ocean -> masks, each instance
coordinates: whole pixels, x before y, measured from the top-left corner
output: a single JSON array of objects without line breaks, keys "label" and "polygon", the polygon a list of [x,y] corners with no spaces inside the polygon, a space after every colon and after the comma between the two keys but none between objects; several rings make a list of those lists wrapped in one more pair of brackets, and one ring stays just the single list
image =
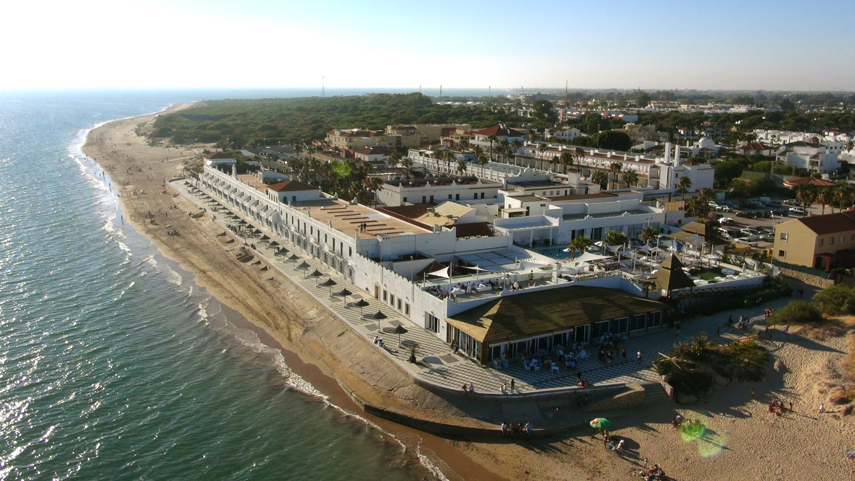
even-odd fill
[{"label": "ocean", "polygon": [[154,245],[122,222],[117,198],[100,175],[102,170],[80,152],[87,130],[102,122],[158,111],[173,103],[202,99],[299,96],[300,91],[46,91],[42,92],[0,92],[0,480],[53,479],[192,479],[385,480],[433,479],[417,454],[377,427],[340,411],[287,367],[279,351],[262,345],[253,331],[236,328],[228,318],[235,316],[194,283],[192,276],[158,253]]}]

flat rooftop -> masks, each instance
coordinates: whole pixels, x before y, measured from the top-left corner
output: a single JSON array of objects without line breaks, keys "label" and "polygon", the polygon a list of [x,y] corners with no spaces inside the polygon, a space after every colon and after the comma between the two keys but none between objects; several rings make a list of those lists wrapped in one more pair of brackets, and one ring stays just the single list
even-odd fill
[{"label": "flat rooftop", "polygon": [[268,186],[258,179],[255,175],[249,174],[240,174],[236,176],[240,182],[244,184],[254,188],[259,191],[265,194],[267,193],[267,188]]},{"label": "flat rooftop", "polygon": [[363,223],[367,224],[366,230],[358,233],[361,238],[368,238],[380,235],[393,236],[423,234],[428,232],[427,230],[397,219],[360,204],[351,204],[345,200],[327,198],[316,200],[292,203],[291,207],[295,210],[310,216],[314,219],[332,226],[332,228],[352,238],[359,229],[359,225]]},{"label": "flat rooftop", "polygon": [[618,217],[625,214],[634,215],[653,214],[653,212],[637,209],[630,210],[623,210],[615,212],[602,213],[586,214],[565,214],[562,219],[566,221],[574,220],[578,220],[583,219],[589,216],[594,218]]}]

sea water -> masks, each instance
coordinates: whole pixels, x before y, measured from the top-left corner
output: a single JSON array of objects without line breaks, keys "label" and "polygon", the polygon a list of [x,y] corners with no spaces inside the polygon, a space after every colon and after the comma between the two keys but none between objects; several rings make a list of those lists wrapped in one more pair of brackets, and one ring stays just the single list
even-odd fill
[{"label": "sea water", "polygon": [[286,96],[281,92],[145,92],[0,92],[0,479],[188,479],[399,480],[429,477],[417,456],[386,433],[341,412],[290,371],[277,350],[261,345],[253,332],[235,328],[219,304],[193,282],[193,277],[160,255],[154,245],[123,223],[116,196],[98,165],[79,152],[88,129],[101,122],[157,111],[172,103],[203,98]]}]

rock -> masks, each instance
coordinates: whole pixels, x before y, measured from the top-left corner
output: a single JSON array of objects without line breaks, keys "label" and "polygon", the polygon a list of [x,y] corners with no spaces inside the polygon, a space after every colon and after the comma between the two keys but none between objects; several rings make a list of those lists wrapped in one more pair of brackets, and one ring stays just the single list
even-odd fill
[{"label": "rock", "polygon": [[777,372],[781,372],[784,368],[784,365],[782,361],[780,360],[776,360],[774,364],[774,368]]},{"label": "rock", "polygon": [[721,376],[714,376],[714,381],[717,386],[723,387],[728,385],[729,384],[727,379]]}]

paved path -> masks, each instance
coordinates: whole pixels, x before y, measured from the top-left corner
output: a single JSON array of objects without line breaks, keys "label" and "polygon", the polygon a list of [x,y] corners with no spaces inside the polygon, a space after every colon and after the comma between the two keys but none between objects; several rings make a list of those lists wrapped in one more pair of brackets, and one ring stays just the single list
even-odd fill
[{"label": "paved path", "polygon": [[[402,366],[426,380],[451,389],[461,389],[464,383],[474,383],[477,392],[499,393],[503,383],[509,386],[512,378],[517,392],[532,392],[545,389],[575,386],[576,370],[563,369],[554,373],[548,370],[526,371],[521,364],[512,363],[507,369],[498,370],[483,366],[462,354],[453,354],[448,344],[431,332],[403,317],[396,311],[350,283],[340,274],[313,258],[306,252],[263,227],[260,222],[241,216],[289,251],[286,256],[278,256],[263,242],[255,240],[257,252],[265,261],[318,300],[370,342],[378,334],[384,339],[387,353],[399,361]],[[736,319],[741,314],[752,316],[752,324],[762,323],[763,310],[767,305],[744,310],[727,312],[701,318],[685,320],[678,335],[677,330],[665,328],[659,332],[631,338],[626,342],[627,361],[617,360],[609,364],[599,362],[595,357],[582,360],[576,369],[582,372],[585,379],[596,385],[633,382],[648,382],[658,380],[658,376],[652,369],[652,361],[677,343],[704,332],[722,343],[744,335],[740,331],[732,330],[716,336],[716,327],[722,325],[730,313]],[[401,339],[418,342],[418,364],[408,363],[409,349],[397,347],[397,335],[389,333],[396,325],[403,325],[408,331]],[[347,306],[342,298],[330,296],[330,287],[315,286],[329,277],[337,283],[332,289],[333,293],[346,288],[356,294],[348,298],[348,303],[363,299],[370,304],[362,309]],[[211,207],[200,196],[190,193],[182,180],[171,182],[172,187],[200,207]],[[388,317],[378,324],[377,320],[363,318],[361,314],[374,314],[379,310]],[[767,304],[774,309],[785,305],[790,299],[780,299]],[[325,275],[318,279],[304,277],[316,269]],[[225,227],[228,222],[225,215],[217,215],[217,222]],[[296,253],[301,258],[296,261],[287,261],[286,257]],[[636,361],[636,353],[640,350],[643,355],[641,364]],[[307,269],[296,269],[304,261],[310,265]]]}]

